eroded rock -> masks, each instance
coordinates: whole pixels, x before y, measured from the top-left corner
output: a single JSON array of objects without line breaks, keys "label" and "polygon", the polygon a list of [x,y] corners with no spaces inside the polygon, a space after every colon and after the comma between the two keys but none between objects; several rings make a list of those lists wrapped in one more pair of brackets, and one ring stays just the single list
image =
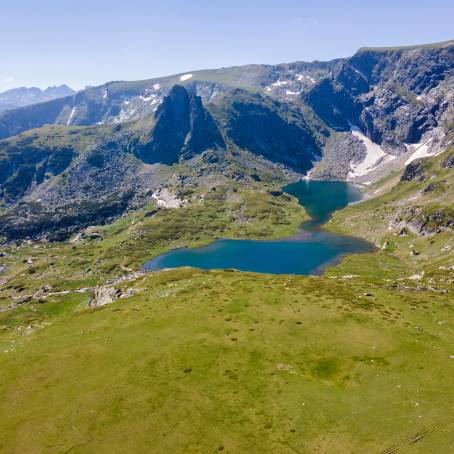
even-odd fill
[{"label": "eroded rock", "polygon": [[94,294],[92,296],[89,300],[88,305],[90,307],[100,307],[114,302],[121,298],[123,294],[122,290],[114,287],[101,287],[94,290]]}]

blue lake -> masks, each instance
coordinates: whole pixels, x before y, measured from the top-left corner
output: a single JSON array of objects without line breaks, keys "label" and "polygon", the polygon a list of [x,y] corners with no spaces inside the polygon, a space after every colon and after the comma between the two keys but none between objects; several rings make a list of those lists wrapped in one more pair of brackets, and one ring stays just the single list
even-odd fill
[{"label": "blue lake", "polygon": [[284,191],[298,198],[312,219],[303,223],[299,233],[289,238],[278,240],[233,240],[227,239],[217,240],[203,247],[177,249],[153,258],[144,265],[145,269],[151,271],[186,266],[203,269],[232,269],[262,273],[312,275],[322,274],[325,267],[336,262],[342,257],[349,254],[367,252],[374,250],[373,245],[359,238],[334,234],[324,231],[321,227],[330,217],[333,212],[361,199],[362,195],[357,187],[346,182],[310,181],[305,180],[283,187]]}]

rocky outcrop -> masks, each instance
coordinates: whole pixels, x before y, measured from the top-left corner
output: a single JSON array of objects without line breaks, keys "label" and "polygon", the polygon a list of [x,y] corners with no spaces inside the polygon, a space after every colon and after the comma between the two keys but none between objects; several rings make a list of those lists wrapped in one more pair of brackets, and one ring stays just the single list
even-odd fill
[{"label": "rocky outcrop", "polygon": [[210,113],[204,108],[200,97],[187,91],[183,86],[175,85],[159,107],[155,115],[156,125],[146,138],[132,144],[131,149],[143,162],[151,164],[155,163],[172,164],[182,159],[188,159],[209,149],[225,148],[225,144],[219,129]]},{"label": "rocky outcrop", "polygon": [[405,182],[412,181],[417,181],[419,182],[424,180],[424,159],[417,159],[406,166],[404,171],[399,181]]},{"label": "rocky outcrop", "polygon": [[123,291],[114,287],[101,287],[94,290],[93,296],[89,300],[88,307],[100,307],[114,302],[123,297]]},{"label": "rocky outcrop", "polygon": [[345,180],[351,170],[351,164],[361,163],[366,156],[366,148],[362,141],[356,137],[347,133],[340,133],[333,137],[325,147],[323,160],[314,167],[310,174],[311,178],[315,179],[330,180]]},{"label": "rocky outcrop", "polygon": [[[452,120],[454,113],[454,41],[431,46],[417,46],[409,48],[371,49],[361,49],[351,58],[342,62],[332,74],[315,86],[304,98],[324,122],[335,129],[347,131],[352,123],[360,127],[373,142],[380,144],[389,152],[399,154],[407,151],[403,144],[420,142],[424,134],[436,128],[442,136],[447,134],[446,126]],[[436,146],[437,140],[430,146]]]},{"label": "rocky outcrop", "polygon": [[443,208],[435,209],[428,212],[420,207],[413,207],[402,210],[392,223],[391,227],[401,232],[410,231],[419,236],[428,236],[445,231],[454,231],[454,213],[451,209]]},{"label": "rocky outcrop", "polygon": [[227,98],[223,104],[217,107],[216,111],[220,118],[226,118],[224,129],[226,136],[236,146],[262,156],[272,161],[282,163],[296,170],[305,171],[312,167],[312,162],[319,159],[321,152],[312,132],[301,113],[296,109],[285,111],[279,103],[269,101],[260,95],[251,95],[238,89],[231,97]]},{"label": "rocky outcrop", "polygon": [[444,168],[454,168],[454,153],[446,157],[441,163],[441,167]]}]

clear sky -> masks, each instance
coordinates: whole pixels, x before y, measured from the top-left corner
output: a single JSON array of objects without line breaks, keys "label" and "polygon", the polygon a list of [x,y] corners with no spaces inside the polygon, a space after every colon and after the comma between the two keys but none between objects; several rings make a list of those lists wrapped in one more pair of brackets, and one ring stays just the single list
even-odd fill
[{"label": "clear sky", "polygon": [[444,41],[454,38],[454,0],[274,0],[58,0],[9,0],[0,3],[0,91],[19,86],[37,86],[43,88],[49,85],[65,83],[76,89],[113,80],[133,80],[150,78],[189,70],[255,63],[275,63],[317,59],[323,60],[352,55],[360,46],[380,46],[403,45]]}]

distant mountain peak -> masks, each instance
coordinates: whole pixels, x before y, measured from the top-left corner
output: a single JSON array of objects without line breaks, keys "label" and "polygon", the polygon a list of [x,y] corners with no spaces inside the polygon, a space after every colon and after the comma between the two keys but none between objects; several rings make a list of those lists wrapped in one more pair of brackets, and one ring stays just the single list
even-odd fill
[{"label": "distant mountain peak", "polygon": [[8,90],[4,92],[0,93],[0,111],[9,110],[30,105],[53,100],[75,94],[75,91],[65,84],[57,86],[50,86],[43,90],[37,87],[20,87]]}]

